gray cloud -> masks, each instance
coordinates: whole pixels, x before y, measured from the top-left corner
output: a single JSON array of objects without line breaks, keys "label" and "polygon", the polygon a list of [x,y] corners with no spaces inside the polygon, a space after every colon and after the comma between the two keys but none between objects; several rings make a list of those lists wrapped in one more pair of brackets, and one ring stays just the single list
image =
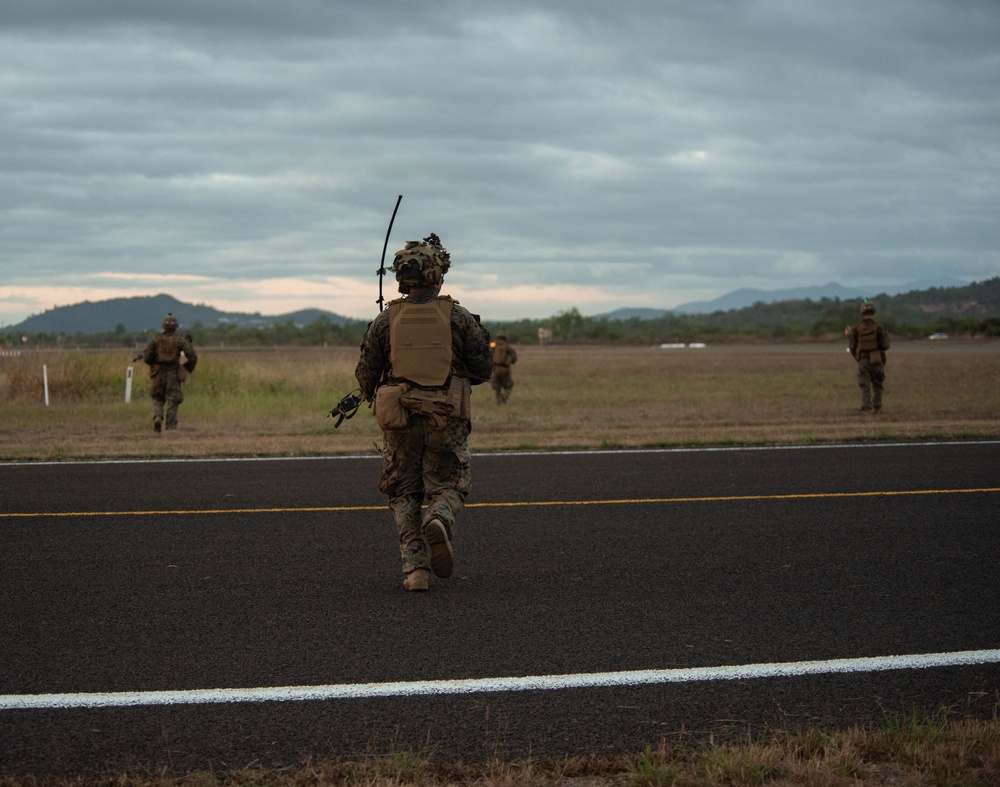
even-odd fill
[{"label": "gray cloud", "polygon": [[[497,8],[462,1],[437,4],[288,2],[75,3],[70,0],[7,3],[0,34],[0,322],[23,318],[33,298],[46,308],[45,287],[80,285],[122,292],[104,274],[160,276],[167,291],[172,273],[237,283],[274,279],[370,281],[396,194],[405,194],[392,243],[438,231],[459,264],[449,278],[486,303],[477,310],[499,318],[541,316],[576,305],[585,312],[655,301],[665,306],[746,286],[774,288],[836,280],[857,286],[940,276],[980,279],[1000,273],[996,216],[1000,207],[999,6],[986,0],[888,0],[884,2],[634,2],[624,9],[601,2],[508,2]],[[490,292],[531,285],[546,298],[505,304]],[[347,313],[364,317],[371,304],[359,303]]]}]

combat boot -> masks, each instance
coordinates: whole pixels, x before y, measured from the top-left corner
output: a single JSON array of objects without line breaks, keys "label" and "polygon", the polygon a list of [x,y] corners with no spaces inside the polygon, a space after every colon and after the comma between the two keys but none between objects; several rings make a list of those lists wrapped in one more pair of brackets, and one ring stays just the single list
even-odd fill
[{"label": "combat boot", "polygon": [[431,550],[431,568],[436,576],[443,578],[451,576],[453,569],[453,553],[446,527],[440,519],[433,518],[423,524],[422,532]]},{"label": "combat boot", "polygon": [[159,416],[155,416],[153,420],[153,428],[155,432],[159,433],[162,429],[162,418]]},{"label": "combat boot", "polygon": [[405,590],[412,591],[425,591],[429,590],[429,571],[426,569],[416,569],[405,576],[404,583]]}]

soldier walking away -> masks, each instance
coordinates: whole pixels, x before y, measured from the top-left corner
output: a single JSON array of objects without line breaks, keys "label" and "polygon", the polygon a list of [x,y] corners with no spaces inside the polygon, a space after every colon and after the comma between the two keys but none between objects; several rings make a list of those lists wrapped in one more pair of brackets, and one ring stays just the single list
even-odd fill
[{"label": "soldier walking away", "polygon": [[488,381],[492,367],[489,333],[472,313],[439,291],[450,266],[450,255],[433,233],[422,241],[406,241],[406,247],[395,254],[392,266],[402,298],[391,301],[367,328],[355,374],[364,400],[373,402],[376,419],[383,434],[383,467],[379,482],[398,529],[405,589],[412,591],[428,591],[431,572],[444,579],[453,573],[452,541],[456,519],[471,488],[469,437],[471,429],[470,404],[471,386]]},{"label": "soldier walking away", "polygon": [[162,332],[156,335],[147,345],[142,356],[144,362],[148,365],[151,382],[151,396],[153,403],[153,429],[159,433],[163,428],[176,430],[178,423],[178,407],[183,401],[182,384],[197,365],[197,355],[190,335],[183,335],[178,332],[179,322],[171,312],[162,321]]},{"label": "soldier walking away", "polygon": [[865,301],[861,308],[862,320],[850,330],[849,346],[850,352],[857,361],[858,371],[858,383],[861,390],[862,403],[860,408],[864,412],[879,413],[881,408],[885,377],[886,352],[891,344],[886,329],[874,320],[876,309],[873,303]]},{"label": "soldier walking away", "polygon": [[495,342],[491,343],[492,351],[492,373],[490,384],[495,393],[497,404],[505,404],[509,399],[514,383],[511,372],[512,365],[517,362],[517,352],[509,343],[506,333],[498,333]]}]

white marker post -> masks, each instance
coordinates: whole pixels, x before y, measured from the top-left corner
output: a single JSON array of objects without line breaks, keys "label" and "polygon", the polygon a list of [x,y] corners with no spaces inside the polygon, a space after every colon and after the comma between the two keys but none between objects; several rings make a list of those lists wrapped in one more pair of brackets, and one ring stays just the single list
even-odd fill
[{"label": "white marker post", "polygon": [[124,399],[126,403],[129,403],[131,399],[132,379],[133,375],[133,367],[128,365],[126,376],[125,395]]},{"label": "white marker post", "polygon": [[43,378],[44,400],[45,406],[49,406],[49,393],[47,377],[47,368],[45,364],[43,364]]}]

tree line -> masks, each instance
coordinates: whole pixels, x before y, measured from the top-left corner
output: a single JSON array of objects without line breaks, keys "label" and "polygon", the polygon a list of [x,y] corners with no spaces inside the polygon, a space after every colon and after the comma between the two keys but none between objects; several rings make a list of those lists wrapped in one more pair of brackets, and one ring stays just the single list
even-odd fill
[{"label": "tree line", "polygon": [[[858,322],[860,302],[825,298],[759,303],[744,308],[704,314],[680,314],[668,312],[661,317],[614,319],[603,316],[586,317],[575,307],[543,319],[483,322],[493,335],[503,330],[513,342],[538,343],[540,328],[551,332],[552,343],[598,343],[653,344],[677,342],[831,341],[843,338],[845,328]],[[879,309],[876,317],[894,337],[917,340],[935,333],[973,337],[1000,337],[1000,277],[962,287],[941,288],[873,298]],[[182,328],[198,345],[248,348],[282,346],[358,346],[369,323],[364,320],[348,320],[340,325],[322,315],[308,325],[296,325],[291,319],[265,327],[241,327],[235,324],[208,326],[197,323]],[[129,332],[121,324],[113,331],[92,334],[40,333],[24,336],[0,332],[0,344],[6,346],[104,348],[142,348],[152,336],[151,332]]]}]

